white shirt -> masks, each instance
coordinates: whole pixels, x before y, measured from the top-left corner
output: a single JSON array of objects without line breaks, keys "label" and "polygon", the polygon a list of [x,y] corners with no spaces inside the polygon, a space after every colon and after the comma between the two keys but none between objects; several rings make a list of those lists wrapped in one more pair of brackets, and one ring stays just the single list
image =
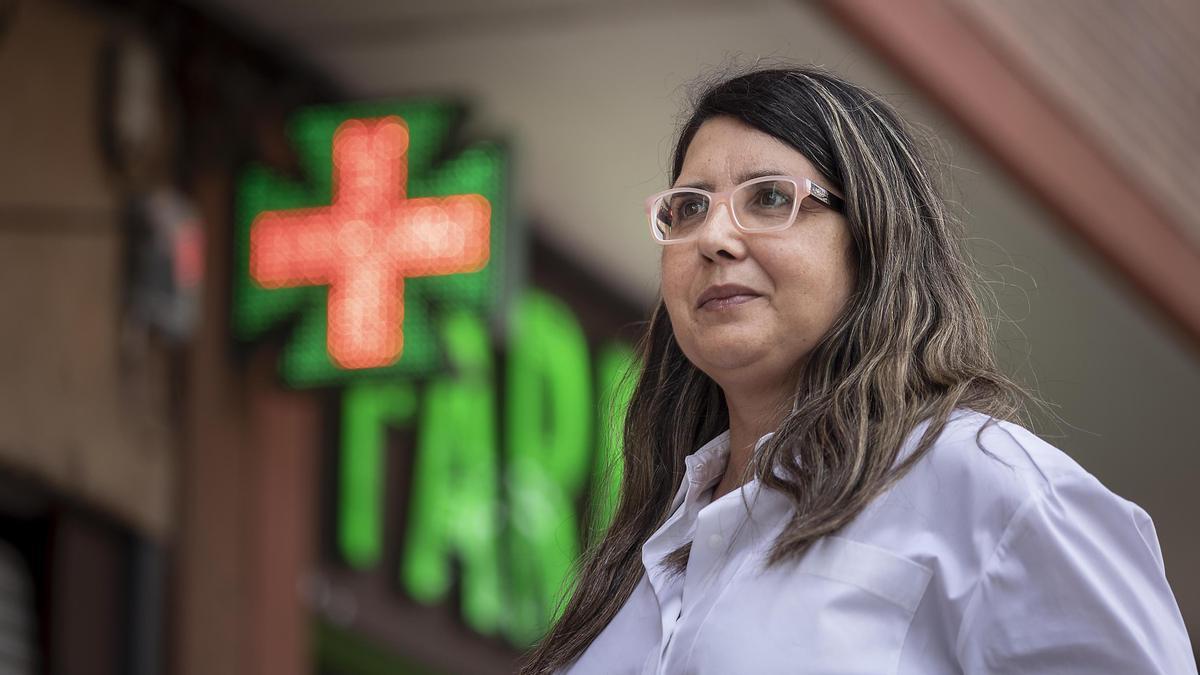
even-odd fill
[{"label": "white shirt", "polygon": [[[1112,493],[1065,454],[1020,426],[1001,421],[986,428],[980,440],[994,458],[978,449],[974,437],[988,417],[959,408],[925,457],[835,536],[823,537],[799,560],[764,569],[765,556],[793,510],[786,496],[752,482],[709,503],[729,456],[727,431],[686,458],[686,474],[674,500],[673,514],[643,545],[644,576],[617,615],[567,671],[570,675],[796,673],[828,675],[986,673],[990,675],[1044,673],[1196,674],[1196,663],[1179,610],[1165,577],[1164,563],[1151,519],[1140,507]],[[690,540],[693,544],[685,574],[676,576],[658,564],[664,556]],[[906,440],[899,458],[911,454],[927,424],[921,423]]]}]

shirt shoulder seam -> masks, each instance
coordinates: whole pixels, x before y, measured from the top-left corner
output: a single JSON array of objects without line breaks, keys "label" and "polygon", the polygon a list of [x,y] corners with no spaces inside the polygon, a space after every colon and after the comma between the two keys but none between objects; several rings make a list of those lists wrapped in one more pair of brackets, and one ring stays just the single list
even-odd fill
[{"label": "shirt shoulder seam", "polygon": [[1051,484],[1046,482],[1041,489],[1027,496],[1013,513],[984,564],[982,566],[978,577],[974,583],[963,612],[955,642],[955,653],[961,664],[965,637],[975,616],[976,607],[980,601],[980,590],[1009,540],[1019,531],[1027,513],[1042,501],[1053,489]]}]

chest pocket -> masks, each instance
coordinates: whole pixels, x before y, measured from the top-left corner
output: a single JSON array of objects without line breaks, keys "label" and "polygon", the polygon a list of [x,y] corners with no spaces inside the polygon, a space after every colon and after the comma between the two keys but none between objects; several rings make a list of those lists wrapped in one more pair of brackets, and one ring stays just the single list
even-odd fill
[{"label": "chest pocket", "polygon": [[745,575],[731,586],[706,623],[693,660],[698,672],[817,673],[824,675],[885,675],[896,671],[904,639],[933,573],[925,566],[876,546],[828,535],[815,544],[798,563],[779,565],[772,569]]},{"label": "chest pocket", "polygon": [[818,541],[798,565],[798,572],[855,586],[895,605],[911,616],[919,604],[932,573],[925,566],[881,548],[837,536],[828,536]]}]

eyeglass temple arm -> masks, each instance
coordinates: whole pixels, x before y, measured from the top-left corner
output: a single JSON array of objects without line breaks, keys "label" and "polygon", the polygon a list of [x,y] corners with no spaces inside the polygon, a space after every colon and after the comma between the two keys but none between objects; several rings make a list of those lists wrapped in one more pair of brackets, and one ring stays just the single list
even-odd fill
[{"label": "eyeglass temple arm", "polygon": [[811,195],[819,201],[838,212],[844,212],[844,200],[831,192],[824,187],[810,180],[809,182]]}]

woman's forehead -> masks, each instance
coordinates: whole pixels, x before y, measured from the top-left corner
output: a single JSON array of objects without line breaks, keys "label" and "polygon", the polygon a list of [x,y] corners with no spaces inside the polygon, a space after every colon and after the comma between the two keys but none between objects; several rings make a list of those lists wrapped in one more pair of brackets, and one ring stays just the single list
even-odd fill
[{"label": "woman's forehead", "polygon": [[804,155],[783,141],[730,117],[717,117],[704,122],[697,131],[687,149],[676,185],[688,184],[697,187],[706,187],[700,183],[713,187],[735,185],[756,176],[776,174],[816,177],[816,170]]}]

